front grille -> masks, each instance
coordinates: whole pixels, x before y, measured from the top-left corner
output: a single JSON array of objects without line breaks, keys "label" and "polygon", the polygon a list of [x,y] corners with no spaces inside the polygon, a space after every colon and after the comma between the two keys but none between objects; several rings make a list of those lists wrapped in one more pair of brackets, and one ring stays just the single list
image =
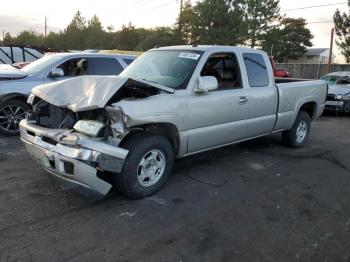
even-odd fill
[{"label": "front grille", "polygon": [[337,100],[336,97],[336,95],[332,94],[328,94],[327,97],[327,101],[333,101]]}]

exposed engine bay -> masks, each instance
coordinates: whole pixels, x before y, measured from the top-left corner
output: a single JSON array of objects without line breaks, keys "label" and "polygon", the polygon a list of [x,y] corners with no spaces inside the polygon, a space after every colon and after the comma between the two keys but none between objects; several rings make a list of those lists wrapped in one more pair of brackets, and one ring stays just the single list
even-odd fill
[{"label": "exposed engine bay", "polygon": [[125,128],[125,117],[120,108],[112,107],[112,105],[122,100],[133,100],[142,99],[159,94],[164,91],[152,86],[130,79],[128,79],[122,87],[110,98],[105,107],[96,109],[74,112],[66,107],[62,107],[51,104],[36,96],[31,102],[33,109],[32,113],[28,116],[28,120],[33,121],[39,126],[52,129],[64,129],[73,130],[79,120],[100,123],[102,126],[95,137],[104,140],[110,144],[117,145],[122,137],[127,134],[127,130]]}]

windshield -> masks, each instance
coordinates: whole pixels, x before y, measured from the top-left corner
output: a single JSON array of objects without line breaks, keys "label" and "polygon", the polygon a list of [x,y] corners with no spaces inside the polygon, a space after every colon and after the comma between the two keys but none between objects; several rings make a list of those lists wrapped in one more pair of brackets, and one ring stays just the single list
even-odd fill
[{"label": "windshield", "polygon": [[157,83],[174,89],[185,89],[198,62],[203,52],[199,51],[167,50],[153,50],[145,53],[137,59],[121,73],[121,77],[144,80]]},{"label": "windshield", "polygon": [[350,77],[345,75],[327,75],[323,77],[322,76],[321,80],[325,80],[329,86],[338,84],[339,85],[350,84]]},{"label": "windshield", "polygon": [[51,65],[52,66],[62,58],[61,56],[53,55],[46,55],[23,68],[21,70],[25,72],[30,75],[34,75],[39,73],[46,69],[50,69]]}]

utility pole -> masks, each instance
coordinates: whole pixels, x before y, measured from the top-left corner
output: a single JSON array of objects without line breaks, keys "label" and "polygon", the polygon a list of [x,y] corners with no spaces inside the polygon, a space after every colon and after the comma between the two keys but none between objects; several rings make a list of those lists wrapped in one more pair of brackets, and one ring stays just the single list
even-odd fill
[{"label": "utility pole", "polygon": [[180,4],[179,19],[179,25],[178,28],[180,33],[182,29],[182,21],[181,16],[182,18],[183,4],[183,0],[180,0]]},{"label": "utility pole", "polygon": [[47,33],[47,18],[45,15],[45,22],[44,20],[45,27],[44,25],[45,30],[44,28],[44,35],[46,39]]},{"label": "utility pole", "polygon": [[4,43],[5,35],[5,30],[2,30],[2,40]]},{"label": "utility pole", "polygon": [[331,33],[330,51],[329,55],[328,64],[328,72],[329,74],[331,70],[332,60],[333,56],[332,58],[333,49],[334,33],[334,28],[332,28]]}]

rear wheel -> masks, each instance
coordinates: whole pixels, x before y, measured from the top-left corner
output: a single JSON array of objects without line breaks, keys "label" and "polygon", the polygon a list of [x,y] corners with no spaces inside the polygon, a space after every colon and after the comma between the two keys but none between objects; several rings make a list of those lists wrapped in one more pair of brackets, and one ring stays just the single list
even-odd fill
[{"label": "rear wheel", "polygon": [[167,138],[145,133],[147,134],[137,134],[131,137],[123,144],[123,148],[128,149],[129,153],[124,164],[122,171],[120,174],[115,175],[115,182],[121,193],[130,198],[135,199],[140,199],[152,195],[161,189],[166,182],[172,171],[174,160],[174,151],[170,142]]},{"label": "rear wheel", "polygon": [[296,119],[293,125],[292,129],[283,132],[282,135],[282,140],[285,145],[290,147],[294,147],[295,148],[304,146],[306,143],[310,132],[311,124],[311,119],[308,113],[304,111],[300,111],[298,114]]},{"label": "rear wheel", "polygon": [[19,122],[23,119],[25,118],[25,113],[29,111],[30,109],[29,105],[22,101],[20,100],[15,99],[7,101],[4,104],[0,105],[0,134],[8,136],[14,135],[18,135],[19,133]]}]

